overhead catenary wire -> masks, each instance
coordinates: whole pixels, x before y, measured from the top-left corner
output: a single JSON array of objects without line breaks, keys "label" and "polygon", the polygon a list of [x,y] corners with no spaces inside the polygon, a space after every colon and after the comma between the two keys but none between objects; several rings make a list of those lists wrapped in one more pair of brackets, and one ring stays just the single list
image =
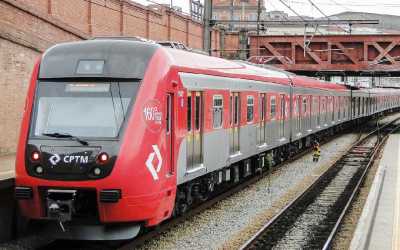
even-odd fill
[{"label": "overhead catenary wire", "polygon": [[[309,46],[314,36],[317,32],[322,35],[324,34],[318,29],[318,24],[315,25],[315,29],[313,33],[310,38],[311,39],[307,39],[307,23],[306,23],[304,29],[304,49],[303,47],[304,54],[304,58],[306,55],[306,51],[310,50],[309,49]],[[299,17],[302,21],[307,22],[307,20],[305,19],[298,13],[289,5],[282,0],[278,0],[295,14]]]},{"label": "overhead catenary wire", "polygon": [[[329,21],[330,21],[330,18],[315,4],[312,0],[308,0],[313,7],[319,12]],[[349,31],[340,26],[336,24],[335,25],[335,26],[347,33],[349,33]]]},{"label": "overhead catenary wire", "polygon": [[[296,11],[289,5],[285,2],[282,0],[278,0],[284,5],[297,16],[303,21],[307,23],[307,20]],[[319,34],[323,35],[323,33],[319,31],[318,26],[317,24],[316,28],[316,32],[321,33]]]}]

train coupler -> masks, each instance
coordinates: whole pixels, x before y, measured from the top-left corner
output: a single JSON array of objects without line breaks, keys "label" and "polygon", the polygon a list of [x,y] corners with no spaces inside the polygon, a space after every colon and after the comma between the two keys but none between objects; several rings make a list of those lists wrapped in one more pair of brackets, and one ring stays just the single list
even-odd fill
[{"label": "train coupler", "polygon": [[76,190],[59,190],[49,189],[47,192],[47,215],[48,219],[54,220],[58,221],[63,231],[65,231],[63,224],[64,222],[71,221],[74,210],[74,203],[76,198],[77,192]]}]

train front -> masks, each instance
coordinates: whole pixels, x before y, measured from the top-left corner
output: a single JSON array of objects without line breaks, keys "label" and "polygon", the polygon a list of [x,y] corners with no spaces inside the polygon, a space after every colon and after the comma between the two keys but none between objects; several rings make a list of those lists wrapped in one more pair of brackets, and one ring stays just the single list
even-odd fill
[{"label": "train front", "polygon": [[[156,56],[159,46],[146,43],[118,40],[95,40],[57,45],[49,49],[35,67],[28,93],[17,155],[16,172],[16,195],[23,215],[31,219],[31,227],[45,228],[50,235],[56,238],[96,240],[115,240],[131,238],[136,236],[141,226],[155,224],[171,214],[173,203],[173,182],[160,177],[156,182],[147,169],[145,164],[151,154],[156,159],[151,164],[156,167],[161,164],[165,144],[164,137],[159,133],[149,132],[143,121],[143,104],[162,99],[158,82],[165,72],[158,64],[166,64],[160,55]],[[158,73],[147,74],[151,63],[159,67]],[[153,83],[146,87],[146,78]],[[163,126],[161,117],[159,127]],[[160,104],[156,108],[161,109]]]}]

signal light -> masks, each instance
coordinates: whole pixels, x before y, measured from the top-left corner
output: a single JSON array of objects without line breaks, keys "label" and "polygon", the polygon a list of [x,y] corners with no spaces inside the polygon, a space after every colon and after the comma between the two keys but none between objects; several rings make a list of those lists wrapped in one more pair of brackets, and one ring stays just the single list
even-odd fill
[{"label": "signal light", "polygon": [[36,161],[40,160],[40,153],[38,151],[34,151],[33,153],[32,151],[31,158],[32,161]]},{"label": "signal light", "polygon": [[109,159],[109,157],[107,153],[103,152],[98,155],[98,160],[100,164],[102,164],[106,163]]}]

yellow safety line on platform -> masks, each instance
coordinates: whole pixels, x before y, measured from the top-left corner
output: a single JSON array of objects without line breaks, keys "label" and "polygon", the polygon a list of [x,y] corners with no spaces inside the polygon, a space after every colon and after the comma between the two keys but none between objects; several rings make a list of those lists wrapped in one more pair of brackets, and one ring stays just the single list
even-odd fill
[{"label": "yellow safety line on platform", "polygon": [[397,167],[397,171],[396,192],[394,217],[393,226],[393,235],[392,246],[392,250],[400,250],[400,237],[399,233],[400,225],[400,158],[399,160],[400,152],[400,136],[396,135],[395,136],[397,137],[398,141],[398,158],[396,163],[395,164],[396,169]]}]

